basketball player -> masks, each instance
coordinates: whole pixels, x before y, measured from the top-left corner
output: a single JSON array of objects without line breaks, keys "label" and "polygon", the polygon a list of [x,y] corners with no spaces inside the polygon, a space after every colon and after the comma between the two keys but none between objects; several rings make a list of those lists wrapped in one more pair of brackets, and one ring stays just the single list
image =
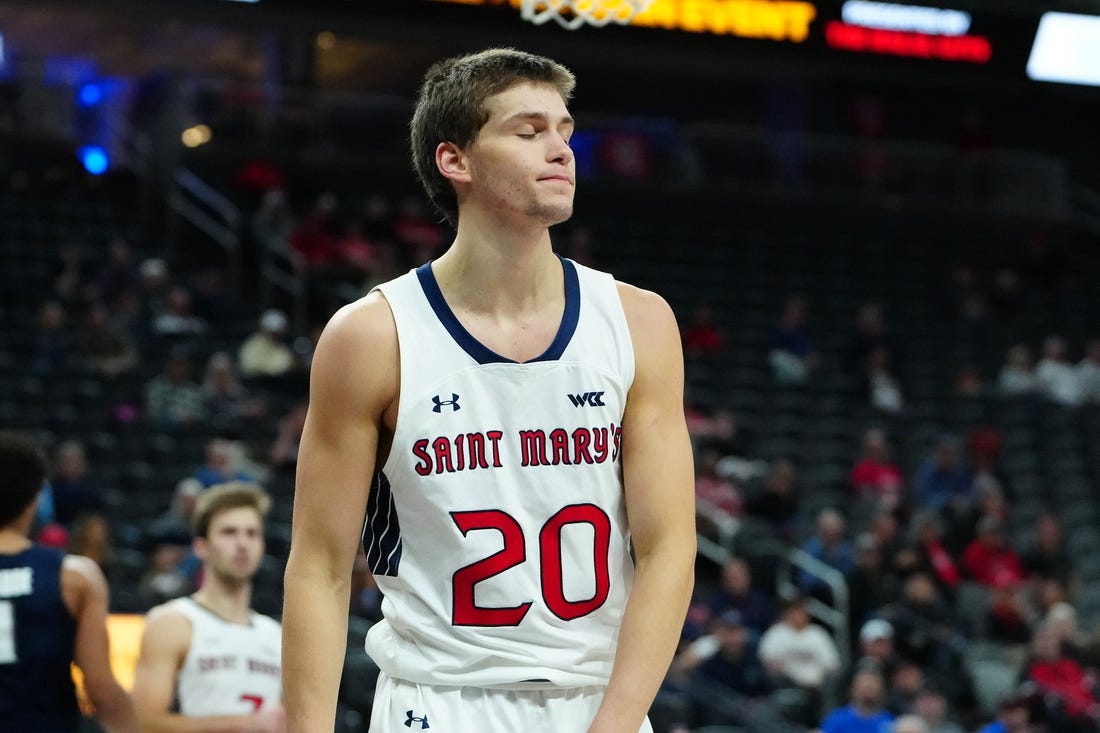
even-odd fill
[{"label": "basketball player", "polygon": [[76,733],[82,724],[71,668],[74,661],[83,674],[85,689],[99,721],[110,733],[137,733],[138,728],[132,700],[119,685],[110,668],[107,627],[108,587],[102,572],[92,560],[33,544],[28,537],[46,475],[46,461],[40,449],[26,437],[0,432],[0,471],[5,487],[0,493],[0,729],[7,731],[33,731],[37,733]]},{"label": "basketball player", "polygon": [[198,497],[193,518],[194,550],[203,563],[203,586],[192,596],[174,599],[149,611],[135,673],[134,697],[144,733],[280,733],[285,730],[280,674],[281,632],[277,621],[250,610],[252,582],[264,553],[263,521],[271,503],[267,494],[254,485],[236,482],[213,487]]},{"label": "basketball player", "polygon": [[300,451],[284,618],[284,675],[289,728],[294,733],[332,731],[343,657],[351,570],[360,537],[384,597],[383,619],[369,631],[365,647],[381,670],[369,729],[374,733],[416,730],[547,733],[635,733],[652,730],[645,716],[675,649],[692,587],[695,544],[692,462],[683,409],[683,370],[679,336],[672,312],[664,300],[553,254],[548,227],[570,218],[576,173],[569,141],[574,125],[566,106],[574,81],[570,72],[552,60],[510,50],[492,50],[439,63],[428,72],[412,122],[413,158],[431,199],[458,228],[454,243],[442,257],[386,284],[335,314],[320,340],[311,374],[311,399]]}]

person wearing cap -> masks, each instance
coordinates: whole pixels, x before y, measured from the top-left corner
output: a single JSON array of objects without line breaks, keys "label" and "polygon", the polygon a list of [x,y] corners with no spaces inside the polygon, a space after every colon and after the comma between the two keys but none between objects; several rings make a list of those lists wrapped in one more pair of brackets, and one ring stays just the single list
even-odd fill
[{"label": "person wearing cap", "polygon": [[693,723],[697,725],[742,722],[729,719],[706,703],[712,690],[715,694],[721,691],[752,697],[763,696],[770,691],[771,685],[766,672],[759,660],[756,649],[756,635],[745,623],[743,615],[735,609],[727,609],[712,620],[709,633],[695,640],[674,659],[670,671],[670,676],[679,688],[704,690],[703,695],[693,695]]},{"label": "person wearing cap", "polygon": [[275,309],[269,309],[263,313],[258,323],[259,329],[245,340],[240,349],[238,357],[240,374],[245,378],[262,377],[279,377],[287,374],[294,366],[294,353],[284,340],[288,324],[285,314]]}]

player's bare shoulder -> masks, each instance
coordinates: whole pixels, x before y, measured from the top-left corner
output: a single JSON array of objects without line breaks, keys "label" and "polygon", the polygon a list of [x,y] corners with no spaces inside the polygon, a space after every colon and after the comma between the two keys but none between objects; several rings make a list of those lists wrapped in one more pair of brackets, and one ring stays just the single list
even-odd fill
[{"label": "player's bare shoulder", "polygon": [[679,348],[679,332],[674,312],[665,299],[656,293],[616,280],[619,295],[635,347],[636,356],[641,357],[646,355],[653,349],[663,351],[672,347]]},{"label": "player's bare shoulder", "polygon": [[332,316],[322,333],[316,348],[312,365],[311,391],[332,390],[340,396],[340,400],[349,405],[365,400],[370,402],[376,410],[382,397],[382,407],[396,397],[399,375],[399,355],[397,329],[389,303],[380,291],[374,290],[358,300],[343,307]]}]

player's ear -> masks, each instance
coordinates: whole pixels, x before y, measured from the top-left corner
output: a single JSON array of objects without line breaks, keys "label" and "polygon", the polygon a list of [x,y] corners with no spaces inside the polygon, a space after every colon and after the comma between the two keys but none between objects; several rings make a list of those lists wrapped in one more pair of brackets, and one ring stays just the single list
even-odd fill
[{"label": "player's ear", "polygon": [[206,557],[207,543],[206,538],[202,537],[193,537],[192,547],[195,554],[200,560],[205,561]]},{"label": "player's ear", "polygon": [[437,147],[435,154],[436,165],[442,175],[446,178],[455,182],[470,182],[468,159],[464,150],[452,142],[441,142]]}]

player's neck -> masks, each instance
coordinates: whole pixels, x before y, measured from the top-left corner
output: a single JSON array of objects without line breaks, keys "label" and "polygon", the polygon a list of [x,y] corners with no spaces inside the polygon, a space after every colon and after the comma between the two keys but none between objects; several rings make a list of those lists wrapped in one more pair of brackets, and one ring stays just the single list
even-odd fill
[{"label": "player's neck", "polygon": [[26,533],[20,529],[10,526],[0,529],[0,554],[15,554],[21,552],[31,546],[31,542],[27,537]]},{"label": "player's neck", "polygon": [[235,623],[248,624],[251,618],[251,583],[247,582],[239,585],[225,583],[210,574],[205,574],[204,586],[194,593],[192,597],[195,601],[225,620]]},{"label": "player's neck", "polygon": [[447,298],[477,310],[491,312],[523,310],[561,292],[561,268],[552,250],[548,230],[544,227],[525,230],[481,227],[475,218],[461,220],[455,241],[447,252],[433,263],[433,271]]}]

